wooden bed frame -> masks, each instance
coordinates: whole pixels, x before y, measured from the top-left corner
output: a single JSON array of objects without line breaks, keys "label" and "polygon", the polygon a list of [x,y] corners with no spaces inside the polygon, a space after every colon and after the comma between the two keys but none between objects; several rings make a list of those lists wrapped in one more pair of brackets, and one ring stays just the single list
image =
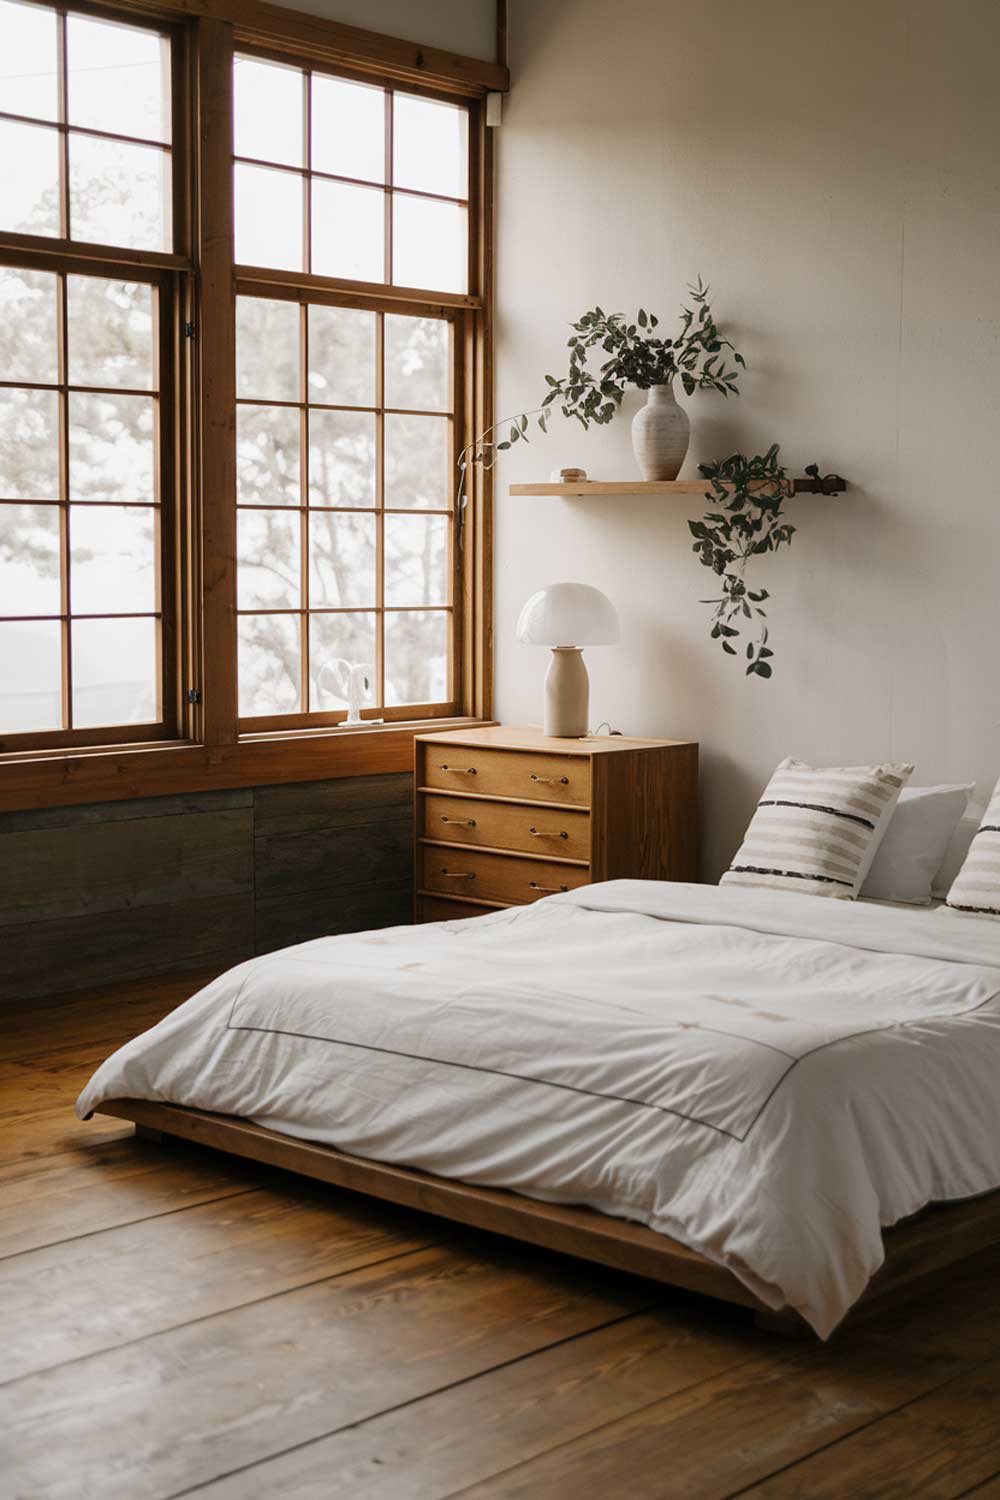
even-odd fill
[{"label": "wooden bed frame", "polygon": [[[666,1236],[632,1222],[620,1220],[586,1208],[550,1205],[503,1190],[478,1187],[412,1169],[352,1156],[331,1147],[290,1137],[243,1119],[177,1105],[127,1099],[103,1102],[97,1112],[135,1122],[137,1134],[156,1140],[167,1134],[461,1223],[753,1309],[759,1326],[802,1337],[808,1326],[791,1310],[775,1313],[754,1296],[731,1272]],[[999,1191],[956,1204],[935,1206],[884,1233],[886,1260],[857,1305],[870,1303],[989,1247],[1000,1248],[1000,1195]]]}]

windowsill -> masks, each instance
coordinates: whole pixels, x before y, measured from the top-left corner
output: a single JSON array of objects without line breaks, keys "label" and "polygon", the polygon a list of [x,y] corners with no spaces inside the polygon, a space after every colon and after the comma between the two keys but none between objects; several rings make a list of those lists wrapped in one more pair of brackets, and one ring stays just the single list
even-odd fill
[{"label": "windowsill", "polygon": [[405,772],[412,768],[412,741],[417,734],[466,728],[496,721],[456,716],[377,725],[329,727],[242,735],[235,743],[216,745],[178,741],[12,753],[0,757],[0,812],[314,780]]}]

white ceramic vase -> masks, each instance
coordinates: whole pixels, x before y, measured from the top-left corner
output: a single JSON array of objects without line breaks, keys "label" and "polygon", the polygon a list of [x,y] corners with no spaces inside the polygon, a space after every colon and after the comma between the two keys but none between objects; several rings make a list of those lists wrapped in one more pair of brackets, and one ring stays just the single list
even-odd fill
[{"label": "white ceramic vase", "polygon": [[649,388],[646,404],[635,414],[632,425],[633,450],[643,481],[675,480],[683,464],[689,444],[690,424],[686,411],[677,403],[672,384],[661,384]]}]

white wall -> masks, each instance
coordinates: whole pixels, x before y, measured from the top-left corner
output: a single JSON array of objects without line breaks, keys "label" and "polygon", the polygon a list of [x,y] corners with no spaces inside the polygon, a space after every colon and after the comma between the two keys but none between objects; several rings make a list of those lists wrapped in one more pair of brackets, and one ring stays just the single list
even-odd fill
[{"label": "white wall", "polygon": [[842,499],[800,498],[787,506],[798,531],[790,550],[764,562],[755,576],[771,590],[775,678],[758,682],[707,639],[711,576],[692,555],[686,520],[699,513],[697,498],[522,499],[506,496],[508,482],[544,479],[552,467],[581,463],[594,478],[634,476],[628,429],[635,398],[611,426],[589,432],[564,422],[508,454],[497,475],[497,714],[509,722],[538,721],[545,652],[515,644],[516,612],[532,589],[565,577],[597,584],[620,606],[623,644],[589,651],[593,717],[635,734],[697,738],[702,744],[703,875],[714,879],[737,845],[761,784],[785,753],[832,764],[905,757],[918,763],[913,782],[977,778],[982,797],[1000,772],[1000,684],[997,667],[1000,476],[1000,95],[994,81],[1000,34],[998,0],[754,0],[571,0],[511,0],[512,89],[499,139],[499,415],[537,404],[546,371],[561,374],[568,320],[593,305],[633,312],[640,303],[671,322],[687,282],[700,272],[715,288],[716,310],[753,366],[737,402],[706,393],[688,402],[694,430],[685,476],[703,459],[779,443],[793,473],[814,460],[849,477],[852,490]]},{"label": "white wall", "polygon": [[496,54],[496,0],[272,0],[276,4],[354,26],[488,61],[494,61]]}]

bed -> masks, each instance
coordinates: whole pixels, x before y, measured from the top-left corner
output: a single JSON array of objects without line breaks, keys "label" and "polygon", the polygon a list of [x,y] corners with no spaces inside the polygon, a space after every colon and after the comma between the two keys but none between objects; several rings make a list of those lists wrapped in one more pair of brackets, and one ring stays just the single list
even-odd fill
[{"label": "bed", "polygon": [[81,1119],[100,1111],[341,1184],[731,1300],[806,1325],[824,1339],[861,1299],[1000,1240],[1000,925],[944,910],[911,910],[774,891],[616,880],[474,919],[319,939],[238,965],[104,1062],[78,1099]]}]

